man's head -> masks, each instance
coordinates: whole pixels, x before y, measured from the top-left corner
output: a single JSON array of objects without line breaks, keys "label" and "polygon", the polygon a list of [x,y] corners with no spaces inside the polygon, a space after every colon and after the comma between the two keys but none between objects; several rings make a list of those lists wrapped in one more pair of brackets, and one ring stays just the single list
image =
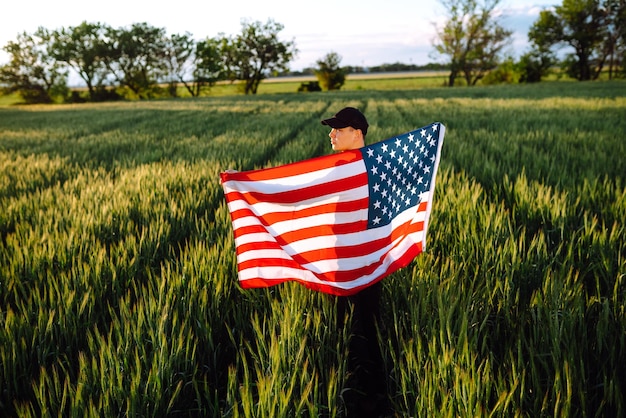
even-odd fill
[{"label": "man's head", "polygon": [[366,134],[369,126],[365,117],[358,109],[351,107],[345,107],[334,115],[332,118],[325,119],[320,122],[324,125],[330,126],[332,129],[329,135],[331,139],[333,150],[338,151],[342,151],[350,149],[357,149],[364,146],[364,138]]}]

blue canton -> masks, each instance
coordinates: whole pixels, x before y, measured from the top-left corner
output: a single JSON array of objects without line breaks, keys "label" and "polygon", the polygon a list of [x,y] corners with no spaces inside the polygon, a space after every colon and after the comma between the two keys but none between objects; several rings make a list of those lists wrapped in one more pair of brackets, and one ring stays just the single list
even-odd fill
[{"label": "blue canton", "polygon": [[365,147],[361,150],[368,174],[369,192],[368,228],[375,228],[389,224],[396,215],[411,207],[416,207],[421,201],[423,193],[430,190],[433,172],[437,155],[440,127],[440,123],[436,123]]}]

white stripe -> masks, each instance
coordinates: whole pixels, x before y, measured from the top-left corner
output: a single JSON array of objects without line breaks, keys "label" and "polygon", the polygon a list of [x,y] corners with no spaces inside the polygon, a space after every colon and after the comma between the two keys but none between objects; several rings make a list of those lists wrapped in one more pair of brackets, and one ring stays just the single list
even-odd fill
[{"label": "white stripe", "polygon": [[252,233],[243,235],[235,238],[235,243],[236,247],[247,244],[255,243],[270,242],[276,242],[275,238],[270,235],[269,233],[265,232],[260,232],[256,233]]},{"label": "white stripe", "polygon": [[[368,209],[361,209],[351,212],[325,213],[311,216],[292,219],[273,223],[268,228],[275,236],[309,227],[325,225],[338,225],[355,222],[361,220],[367,220]],[[248,226],[263,225],[258,218],[251,216],[245,216],[232,221],[234,230]]]},{"label": "white stripe", "polygon": [[245,199],[248,192],[241,192],[243,198],[230,201],[228,205],[231,213],[237,210],[249,208],[257,214],[261,216],[270,213],[285,213],[298,211],[317,207],[328,204],[344,203],[359,200],[365,198],[369,195],[368,185],[364,185],[352,189],[348,189],[338,193],[334,192],[331,194],[301,201],[296,204],[286,203],[285,204],[272,202],[260,202],[252,204],[248,203]]},{"label": "white stripe", "polygon": [[235,191],[245,190],[249,192],[257,192],[266,194],[270,194],[303,189],[314,186],[365,173],[366,170],[364,160],[358,160],[353,162],[334,167],[308,172],[308,173],[265,180],[256,180],[252,181],[240,180],[230,180],[223,183],[225,193],[229,193]]},{"label": "white stripe", "polygon": [[269,259],[271,258],[293,260],[284,250],[278,249],[272,249],[270,250],[266,249],[264,250],[253,250],[245,252],[237,256],[238,263],[250,261],[256,259]]}]

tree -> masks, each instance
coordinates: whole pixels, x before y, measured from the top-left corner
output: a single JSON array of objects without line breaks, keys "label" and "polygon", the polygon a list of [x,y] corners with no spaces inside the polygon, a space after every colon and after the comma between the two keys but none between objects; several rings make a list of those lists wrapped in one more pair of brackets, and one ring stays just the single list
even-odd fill
[{"label": "tree", "polygon": [[489,71],[497,67],[502,50],[509,44],[512,32],[503,28],[498,22],[494,10],[501,0],[484,0],[480,2],[476,0],[439,0],[448,13],[447,21],[442,28],[437,29],[437,34],[433,44],[437,53],[449,57],[450,73],[448,79],[448,85],[453,86],[457,77],[462,73],[468,85],[474,85]]},{"label": "tree", "polygon": [[285,26],[270,19],[264,24],[258,21],[252,22],[242,21],[242,30],[240,34],[232,38],[223,37],[220,48],[228,76],[232,80],[236,79],[244,82],[244,94],[256,94],[260,82],[272,73],[288,70],[288,64],[298,52],[293,41],[283,42],[278,39],[278,34]]},{"label": "tree", "polygon": [[564,0],[561,6],[541,11],[539,18],[530,29],[529,38],[538,48],[547,49],[559,48],[563,46],[570,46],[574,51],[565,61],[568,74],[581,81],[597,79],[608,57],[615,53],[619,30],[623,31],[617,18],[617,3],[611,0],[602,2],[595,0]]},{"label": "tree", "polygon": [[[197,43],[195,53],[195,67],[193,73],[194,84],[192,89],[196,93],[189,92],[194,96],[198,96],[203,86],[213,86],[219,80],[225,77],[225,70],[221,58],[220,47],[222,41],[218,38],[208,38]],[[187,87],[188,91],[191,88]]]},{"label": "tree", "polygon": [[518,66],[520,70],[520,82],[531,83],[536,82],[540,82],[542,78],[549,74],[552,68],[557,62],[554,54],[549,51],[538,49],[533,49],[521,56]]},{"label": "tree", "polygon": [[10,62],[0,68],[0,85],[5,93],[17,93],[26,103],[48,103],[53,101],[55,95],[64,95],[67,91],[66,81],[67,73],[62,64],[58,62],[50,55],[49,51],[52,37],[50,32],[41,26],[34,34],[30,35],[25,32],[18,35],[16,42],[11,41],[3,48],[10,56]]},{"label": "tree", "polygon": [[616,70],[621,63],[623,74],[626,67],[625,63],[626,55],[626,0],[606,0],[603,4],[603,9],[606,14],[606,21],[605,26],[607,35],[604,42],[604,53],[608,60],[608,67],[609,79],[613,78]]},{"label": "tree", "polygon": [[56,60],[61,61],[73,68],[86,84],[92,101],[97,100],[98,92],[103,89],[109,73],[103,60],[104,34],[111,29],[101,23],[92,23],[82,22],[79,26],[53,31],[53,41],[51,47],[51,54]]},{"label": "tree", "polygon": [[322,88],[328,90],[339,90],[345,82],[345,71],[340,66],[340,64],[342,57],[335,52],[330,52],[324,57],[316,62],[318,67],[315,71],[315,74]]},{"label": "tree", "polygon": [[141,99],[152,97],[157,83],[165,74],[164,58],[162,52],[165,48],[164,42],[165,36],[165,29],[153,27],[145,23],[136,23],[129,28],[107,29],[103,58],[107,68],[121,87],[126,87]]},{"label": "tree", "polygon": [[191,94],[195,97],[196,90],[189,85],[188,82],[194,82],[187,77],[192,69],[192,65],[195,58],[195,43],[190,33],[186,33],[183,35],[174,34],[164,39],[163,44],[164,48],[162,52],[165,77],[168,83],[170,95],[177,98],[177,86],[179,82],[183,84]]}]

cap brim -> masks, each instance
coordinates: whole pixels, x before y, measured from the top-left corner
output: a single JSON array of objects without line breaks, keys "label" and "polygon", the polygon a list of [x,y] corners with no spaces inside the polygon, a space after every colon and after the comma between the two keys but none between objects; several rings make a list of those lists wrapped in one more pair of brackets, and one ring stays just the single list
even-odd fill
[{"label": "cap brim", "polygon": [[332,118],[326,119],[321,121],[322,125],[327,125],[333,128],[337,129],[344,128],[349,126],[349,124],[334,117]]}]

